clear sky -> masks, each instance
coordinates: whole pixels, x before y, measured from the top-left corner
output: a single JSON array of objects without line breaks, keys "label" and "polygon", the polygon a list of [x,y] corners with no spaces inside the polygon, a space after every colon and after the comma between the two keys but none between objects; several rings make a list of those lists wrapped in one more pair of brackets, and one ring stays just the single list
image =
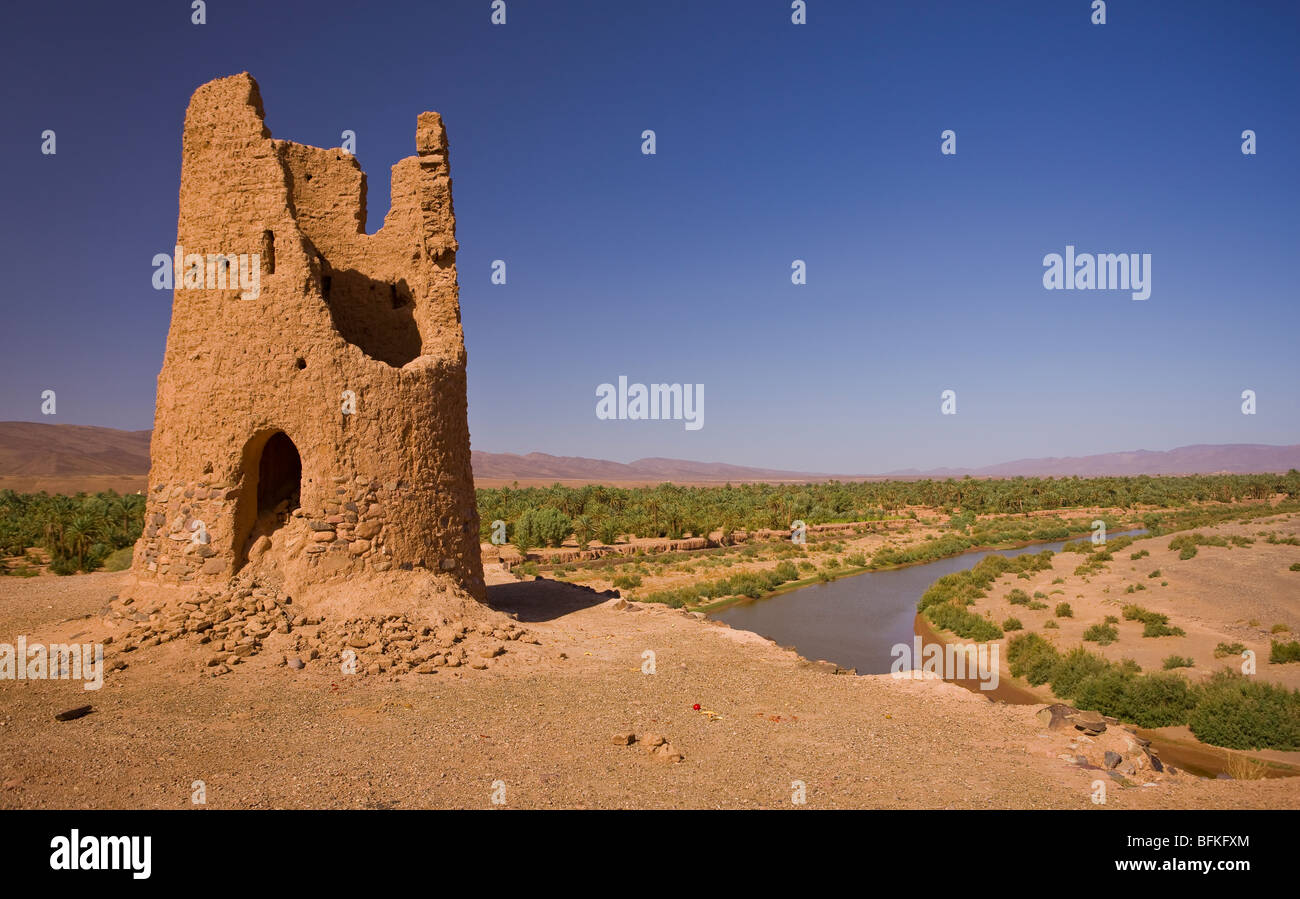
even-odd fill
[{"label": "clear sky", "polygon": [[[792,25],[789,0],[642,2],[507,0],[507,25],[490,24],[491,0],[404,3],[208,1],[207,25],[192,25],[187,0],[160,2],[19,4],[7,10],[1,38],[4,287],[0,320],[0,418],[148,429],[172,298],[151,288],[151,257],[174,246],[183,117],[190,93],[205,80],[246,70],[258,78],[273,136],[331,148],[349,128],[369,179],[369,231],[387,212],[389,166],[414,152],[415,116],[427,108],[442,112],[450,139],[473,448],[629,459],[664,456],[847,474],[1205,443],[1300,443],[1300,293],[1295,276],[1300,240],[1300,3],[1111,1],[1105,26],[1090,24],[1090,0],[808,1],[808,25]],[[634,381],[705,384],[704,428],[688,432],[680,421],[598,421],[595,388],[622,375]],[[1082,252],[1151,253],[1152,297],[1138,303],[1125,291],[1046,291],[1042,257],[1070,245]],[[40,392],[57,390],[58,415],[40,415]],[[957,415],[940,415],[942,390],[957,392]],[[791,284],[791,260],[807,262],[807,285]],[[1258,414],[1241,414],[1242,390],[1257,391]],[[1258,155],[1242,155],[1242,130],[1257,132]],[[492,260],[507,261],[507,284],[490,283]],[[57,155],[40,153],[43,130],[57,132]],[[939,153],[944,129],[956,132],[956,156]],[[642,155],[642,130],[656,131],[657,154]]]}]

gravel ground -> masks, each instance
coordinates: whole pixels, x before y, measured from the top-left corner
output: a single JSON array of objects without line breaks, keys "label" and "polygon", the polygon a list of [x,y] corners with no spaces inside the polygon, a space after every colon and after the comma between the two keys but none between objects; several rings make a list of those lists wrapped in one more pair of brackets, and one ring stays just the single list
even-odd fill
[{"label": "gravel ground", "polygon": [[[798,781],[805,785],[806,807],[909,808],[1090,808],[1094,776],[1058,759],[1065,737],[1043,732],[1031,707],[994,704],[951,684],[834,674],[756,636],[661,607],[627,605],[554,581],[496,583],[489,589],[493,606],[516,615],[542,645],[487,670],[447,669],[393,679],[284,668],[272,646],[223,678],[199,677],[194,648],[180,641],[140,650],[95,693],[69,681],[0,681],[0,808],[190,808],[195,781],[203,781],[209,808],[492,808],[792,808]],[[116,574],[0,580],[0,641],[54,641],[98,625],[97,613],[128,575]],[[1110,786],[1105,808],[1300,807],[1300,778],[1247,782],[1185,779],[1148,788]],[[645,741],[616,746],[614,734],[663,735],[685,758],[674,763],[645,752]],[[90,702],[93,713],[61,723],[54,714]],[[652,651],[655,674],[642,672]]]}]

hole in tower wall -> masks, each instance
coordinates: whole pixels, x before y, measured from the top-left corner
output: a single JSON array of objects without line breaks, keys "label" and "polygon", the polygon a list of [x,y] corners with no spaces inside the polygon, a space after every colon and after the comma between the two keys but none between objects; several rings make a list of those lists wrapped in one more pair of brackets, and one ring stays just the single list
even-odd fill
[{"label": "hole in tower wall", "polygon": [[267,274],[274,274],[275,270],[275,257],[274,232],[270,230],[264,230],[262,237],[261,258]]},{"label": "hole in tower wall", "polygon": [[370,357],[396,367],[401,367],[419,356],[422,348],[422,339],[414,317],[413,295],[405,281],[392,282],[369,277],[353,269],[333,269],[322,259],[321,291],[336,329],[343,338],[359,348]]}]

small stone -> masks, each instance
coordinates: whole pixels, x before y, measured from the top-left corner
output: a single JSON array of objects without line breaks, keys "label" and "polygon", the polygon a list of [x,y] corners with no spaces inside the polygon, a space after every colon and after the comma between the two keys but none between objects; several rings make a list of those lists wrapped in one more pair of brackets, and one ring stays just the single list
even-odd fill
[{"label": "small stone", "polygon": [[627,746],[632,744],[636,739],[635,734],[631,732],[614,733],[612,741],[615,745],[622,746]]},{"label": "small stone", "polygon": [[305,664],[302,659],[296,656],[287,658],[287,663],[288,667],[294,670],[300,670],[304,668]]}]

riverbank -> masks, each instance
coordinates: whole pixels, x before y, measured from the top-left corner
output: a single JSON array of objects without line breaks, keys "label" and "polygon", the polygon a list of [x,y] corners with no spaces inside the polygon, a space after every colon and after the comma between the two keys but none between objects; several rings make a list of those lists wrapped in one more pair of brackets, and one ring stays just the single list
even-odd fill
[{"label": "riverbank", "polygon": [[[1196,685],[1225,667],[1241,668],[1247,676],[1292,690],[1300,679],[1300,663],[1276,663],[1272,646],[1291,638],[1300,623],[1300,585],[1290,568],[1300,552],[1300,516],[1287,513],[1203,528],[1189,534],[1142,539],[1090,562],[1090,553],[1059,553],[1043,570],[999,578],[967,607],[970,612],[996,623],[1013,616],[1018,626],[1000,639],[1001,679],[1008,679],[1005,702],[1060,702],[1047,684],[1036,687],[1011,678],[1006,643],[1018,634],[1034,634],[1062,652],[1077,645],[1114,664],[1128,659],[1144,672],[1174,671]],[[1300,775],[1300,751],[1276,750],[1233,751],[1203,743],[1185,725],[1143,731],[1188,767],[1274,777]],[[917,630],[938,641],[956,642],[918,615]],[[1036,608],[1025,603],[1031,596],[1041,598]],[[1145,621],[1164,621],[1154,629]]]}]

